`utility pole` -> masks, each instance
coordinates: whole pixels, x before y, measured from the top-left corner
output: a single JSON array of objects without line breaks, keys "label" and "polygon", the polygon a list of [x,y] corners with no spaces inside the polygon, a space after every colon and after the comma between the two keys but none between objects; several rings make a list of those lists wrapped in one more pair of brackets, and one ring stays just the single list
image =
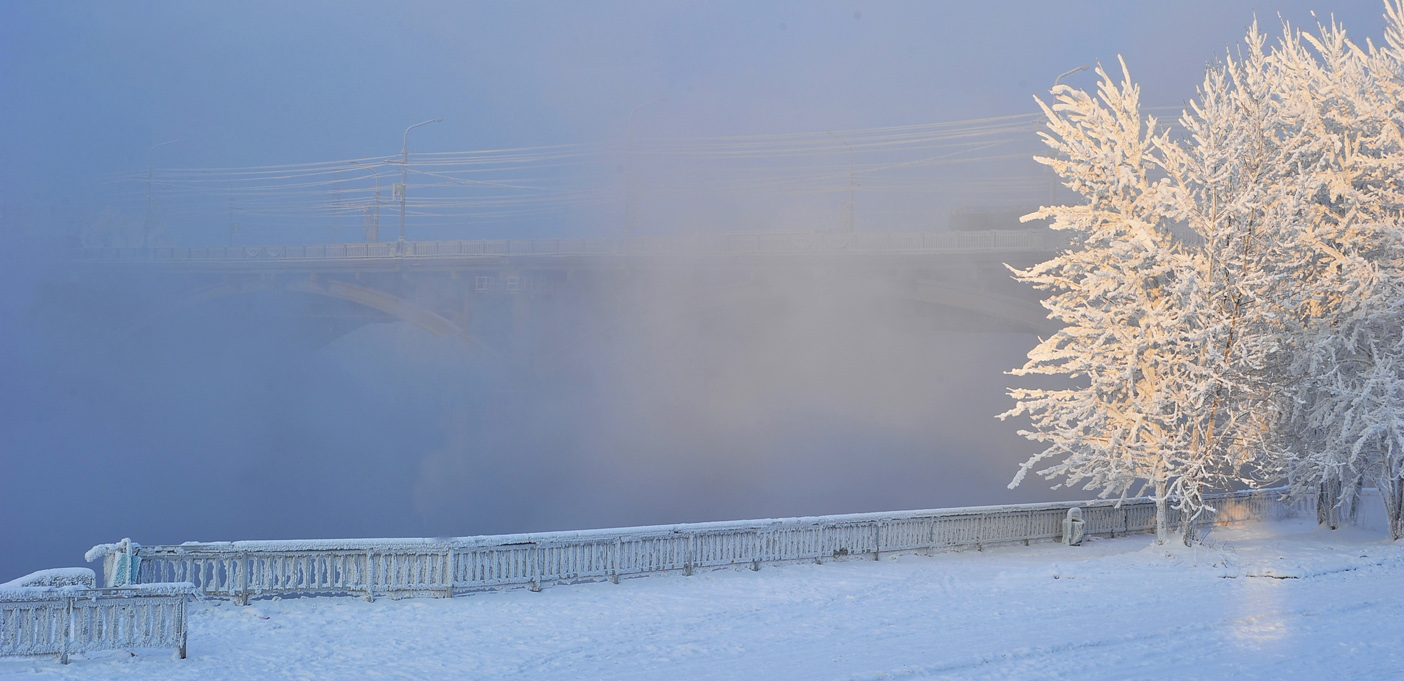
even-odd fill
[{"label": "utility pole", "polygon": [[626,179],[627,187],[626,224],[626,236],[634,236],[637,226],[638,201],[637,190],[637,174],[635,154],[635,138],[634,127],[635,115],[642,109],[653,104],[667,101],[667,97],[661,97],[646,102],[633,108],[628,116],[627,139],[627,175]]},{"label": "utility pole", "polygon": [[351,162],[370,171],[375,180],[375,184],[373,196],[373,204],[364,209],[364,219],[365,223],[364,230],[365,238],[367,243],[378,243],[379,217],[379,203],[381,195],[378,173],[371,166],[355,161]]},{"label": "utility pole", "polygon": [[233,245],[234,238],[239,229],[238,225],[235,221],[235,210],[233,197],[229,197],[229,219],[228,242],[229,247]]},{"label": "utility pole", "polygon": [[406,191],[408,162],[407,139],[409,131],[415,128],[432,123],[440,122],[444,119],[440,118],[425,121],[409,126],[404,133],[402,149],[402,182],[394,188],[394,193],[398,195],[400,203],[400,221],[398,242],[402,246],[405,240],[406,200]]},{"label": "utility pole", "polygon": [[848,175],[849,197],[847,202],[843,207],[844,211],[843,232],[848,233],[854,232],[855,189],[856,189],[854,156],[852,148],[846,140],[833,131],[825,131],[841,142],[847,148],[849,156],[849,171]]},{"label": "utility pole", "polygon": [[328,243],[340,243],[340,212],[344,206],[342,201],[344,182],[339,173],[337,179],[333,181],[331,189],[329,190],[330,198],[329,204],[331,208],[330,215],[329,236]]},{"label": "utility pole", "polygon": [[[1049,206],[1053,205],[1056,201],[1056,195],[1058,184],[1058,176],[1056,172],[1049,169],[1050,175],[1050,185]],[[1085,64],[1069,70],[1057,76],[1052,87],[1056,88],[1060,83],[1063,78],[1079,73],[1088,69],[1088,65]]]},{"label": "utility pole", "polygon": [[184,141],[183,139],[176,139],[151,146],[148,152],[148,164],[146,180],[146,188],[145,217],[143,227],[143,236],[142,247],[149,247],[156,220],[155,215],[152,189],[154,152],[157,148]]}]

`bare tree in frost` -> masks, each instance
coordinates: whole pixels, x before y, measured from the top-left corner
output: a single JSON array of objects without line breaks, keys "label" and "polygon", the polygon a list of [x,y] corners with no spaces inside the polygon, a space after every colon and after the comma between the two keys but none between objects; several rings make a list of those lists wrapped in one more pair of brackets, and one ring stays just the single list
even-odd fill
[{"label": "bare tree in frost", "polygon": [[1073,246],[1048,261],[1014,273],[1017,279],[1051,292],[1043,304],[1065,326],[1031,350],[1028,362],[1011,374],[1068,376],[1081,384],[1071,389],[1011,389],[1017,405],[1000,418],[1028,414],[1034,427],[1020,434],[1047,447],[1024,464],[1009,486],[1017,486],[1031,469],[1048,479],[1097,491],[1100,497],[1125,497],[1135,489],[1154,488],[1158,542],[1168,541],[1170,501],[1187,519],[1199,511],[1202,490],[1220,474],[1195,446],[1193,430],[1185,427],[1212,397],[1213,388],[1196,359],[1205,343],[1206,300],[1194,255],[1172,234],[1169,181],[1153,177],[1161,165],[1157,151],[1169,144],[1152,117],[1142,121],[1138,88],[1125,77],[1118,85],[1098,66],[1098,98],[1063,85],[1053,88],[1053,104],[1039,103],[1048,118],[1048,132],[1041,135],[1057,156],[1036,158],[1051,168],[1086,201],[1081,205],[1045,207],[1025,219],[1052,218],[1051,228],[1073,232]]}]

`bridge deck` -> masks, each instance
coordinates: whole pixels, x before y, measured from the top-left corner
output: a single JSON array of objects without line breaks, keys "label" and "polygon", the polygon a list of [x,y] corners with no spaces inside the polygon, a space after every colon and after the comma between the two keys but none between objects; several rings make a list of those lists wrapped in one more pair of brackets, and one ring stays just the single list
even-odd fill
[{"label": "bridge deck", "polygon": [[567,258],[742,257],[752,256],[957,255],[1050,253],[1066,242],[1061,235],[1046,229],[964,232],[899,232],[859,233],[785,232],[600,239],[585,238],[325,244],[267,246],[180,246],[145,248],[88,248],[74,253],[75,260],[105,263],[173,263],[246,266],[254,264],[295,263],[356,263],[449,260],[461,262]]}]

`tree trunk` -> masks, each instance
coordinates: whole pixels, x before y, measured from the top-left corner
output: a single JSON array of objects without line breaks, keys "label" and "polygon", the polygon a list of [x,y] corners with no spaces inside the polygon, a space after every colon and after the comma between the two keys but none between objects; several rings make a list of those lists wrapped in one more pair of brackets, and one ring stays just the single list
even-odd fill
[{"label": "tree trunk", "polygon": [[1340,522],[1341,483],[1339,479],[1329,478],[1321,482],[1318,489],[1317,508],[1318,524],[1327,526],[1331,530],[1338,529]]},{"label": "tree trunk", "polygon": [[1178,515],[1177,531],[1178,541],[1186,547],[1190,547],[1198,539],[1194,531],[1194,525],[1190,516],[1181,511]]},{"label": "tree trunk", "polygon": [[1345,497],[1343,507],[1343,511],[1339,516],[1340,521],[1344,524],[1352,525],[1356,524],[1364,481],[1364,476],[1357,475],[1352,483],[1343,487],[1342,492]]},{"label": "tree trunk", "polygon": [[1167,495],[1168,489],[1168,480],[1157,480],[1155,486],[1156,520],[1156,543],[1162,545],[1168,543],[1170,530],[1169,526],[1168,501]]},{"label": "tree trunk", "polygon": [[1387,523],[1392,541],[1404,538],[1404,478],[1396,477],[1378,479],[1376,483],[1385,507]]}]

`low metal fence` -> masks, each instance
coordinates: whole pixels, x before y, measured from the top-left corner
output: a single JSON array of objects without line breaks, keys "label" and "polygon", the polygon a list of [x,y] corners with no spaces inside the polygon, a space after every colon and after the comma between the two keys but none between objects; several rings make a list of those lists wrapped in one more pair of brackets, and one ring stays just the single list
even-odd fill
[{"label": "low metal fence", "polygon": [[[447,596],[479,590],[518,587],[537,590],[546,585],[617,579],[637,575],[671,573],[691,574],[693,570],[834,559],[848,557],[877,557],[890,552],[926,552],[1061,539],[1062,521],[1070,508],[1081,507],[1087,535],[1114,536],[1153,530],[1155,503],[1146,497],[1116,503],[1111,501],[1031,504],[642,527],[442,539],[379,539],[280,541],[192,542],[178,545],[144,546],[131,543],[97,546],[88,558],[107,557],[106,565],[124,565],[138,582],[191,582],[207,597],[226,598],[245,604],[251,598],[285,595]],[[1282,501],[1279,489],[1217,494],[1206,499],[1217,511],[1200,520],[1201,525],[1283,517],[1313,512],[1314,500]],[[113,568],[108,567],[108,584],[114,582]],[[121,551],[126,560],[112,560]]]},{"label": "low metal fence", "polygon": [[0,656],[54,655],[66,665],[70,654],[92,651],[134,648],[174,648],[182,659],[186,654],[186,601],[198,591],[194,584],[146,584],[115,588],[91,589],[80,587],[21,587],[0,589]]}]

